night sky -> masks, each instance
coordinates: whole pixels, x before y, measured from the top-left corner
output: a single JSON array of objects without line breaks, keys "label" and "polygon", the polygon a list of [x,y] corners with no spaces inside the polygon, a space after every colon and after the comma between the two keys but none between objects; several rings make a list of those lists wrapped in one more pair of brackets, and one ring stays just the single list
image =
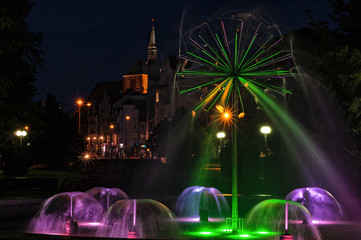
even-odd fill
[{"label": "night sky", "polygon": [[78,95],[86,97],[100,81],[120,81],[122,77],[138,58],[146,60],[147,49],[153,17],[155,20],[156,38],[159,58],[169,55],[176,55],[178,48],[178,42],[181,23],[183,23],[183,29],[186,30],[198,25],[212,17],[224,12],[236,9],[246,12],[258,10],[263,16],[273,19],[284,33],[307,25],[308,21],[305,12],[307,8],[318,18],[324,18],[329,11],[327,0],[263,0],[209,1],[185,0],[181,1],[163,0],[35,0],[35,5],[27,20],[30,27],[30,31],[42,33],[44,38],[42,48],[45,53],[43,67],[39,71],[35,85],[39,93],[34,100],[38,101],[45,100],[47,93],[54,94],[59,102],[63,103],[66,111],[71,111],[70,107],[73,100]]}]

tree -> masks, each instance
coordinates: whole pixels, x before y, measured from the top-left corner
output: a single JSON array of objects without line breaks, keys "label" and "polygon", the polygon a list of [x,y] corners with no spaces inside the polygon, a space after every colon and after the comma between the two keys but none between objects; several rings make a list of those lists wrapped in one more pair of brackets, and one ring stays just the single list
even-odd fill
[{"label": "tree", "polygon": [[35,130],[38,134],[32,145],[33,155],[34,163],[40,163],[45,164],[48,168],[57,169],[67,167],[69,162],[73,160],[72,158],[79,156],[82,149],[82,141],[78,141],[77,129],[69,115],[63,112],[60,104],[56,100],[55,96],[51,94],[48,94],[43,110],[40,114],[39,118],[43,120],[38,122],[39,124]]},{"label": "tree", "polygon": [[[361,101],[360,97],[361,85],[361,55],[359,50],[361,49],[361,16],[358,14],[361,10],[361,5],[360,1],[354,0],[347,1],[339,0],[329,0],[330,8],[329,21],[317,21],[309,11],[310,26],[294,32],[294,41],[295,55],[298,63],[304,68],[306,73],[310,74],[316,79],[312,86],[322,92],[324,85],[336,102],[333,106],[339,105],[339,113],[321,115],[320,107],[314,111],[320,116],[319,120],[314,123],[318,125],[315,129],[320,132],[319,136],[322,136],[324,143],[331,142],[327,131],[335,131],[334,127],[325,128],[326,118],[330,117],[335,118],[339,115],[343,116],[347,122],[347,131],[353,138],[351,142],[338,141],[338,150],[342,144],[344,148],[343,153],[338,153],[339,163],[349,170],[352,169],[354,177],[361,177],[361,164],[360,160],[361,154]],[[328,145],[331,152],[336,150],[329,145]],[[318,98],[324,100],[323,95]],[[343,129],[346,127],[343,126],[337,129]]]},{"label": "tree", "polygon": [[331,12],[328,16],[332,20],[338,24],[337,30],[343,37],[349,45],[355,47],[353,48],[361,49],[361,41],[360,43],[361,35],[361,17],[360,13],[361,9],[361,2],[358,0],[350,0],[345,2],[344,0],[328,0],[330,4]]},{"label": "tree", "polygon": [[25,20],[32,8],[33,4],[31,1],[27,0],[11,1],[13,0],[2,0],[0,3],[0,93],[0,153],[1,155],[10,157],[10,152],[23,152],[17,150],[11,151],[15,146],[14,141],[16,140],[13,133],[18,128],[24,127],[30,117],[32,109],[32,99],[36,92],[34,85],[36,71],[40,66],[42,61],[41,56],[42,52],[40,46],[42,38],[40,34],[35,34],[28,31],[28,27]]}]

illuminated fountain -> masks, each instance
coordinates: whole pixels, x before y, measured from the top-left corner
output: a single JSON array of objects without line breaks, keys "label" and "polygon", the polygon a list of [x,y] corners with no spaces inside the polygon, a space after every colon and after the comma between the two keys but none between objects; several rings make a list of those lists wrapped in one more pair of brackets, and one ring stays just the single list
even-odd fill
[{"label": "illuminated fountain", "polygon": [[[106,212],[99,202],[87,193],[77,192],[68,192],[55,195],[46,200],[37,214],[31,221],[26,232],[34,234],[69,235],[100,237],[137,238],[157,238],[167,236],[173,236],[179,232],[178,225],[175,219],[175,215],[164,205],[157,201],[148,199],[130,200],[119,200],[112,204]],[[91,193],[98,192],[102,192],[103,188],[96,188],[90,191]],[[113,189],[108,191],[116,194],[123,193],[117,189]],[[107,199],[106,203],[109,203],[109,193]],[[117,197],[123,196],[125,195],[122,194]]]},{"label": "illuminated fountain", "polygon": [[202,100],[193,110],[193,117],[200,110],[210,111],[216,105],[222,124],[231,127],[232,153],[230,159],[232,167],[232,210],[231,223],[233,232],[238,233],[241,220],[238,215],[238,167],[240,160],[240,138],[239,134],[241,121],[247,117],[246,108],[243,100],[250,96],[258,103],[258,92],[262,92],[263,96],[270,92],[283,96],[292,92],[280,86],[286,78],[294,76],[289,70],[280,69],[280,64],[288,66],[291,62],[291,52],[279,49],[283,39],[277,27],[259,16],[248,14],[239,14],[232,12],[221,16],[215,21],[207,22],[183,34],[179,58],[190,64],[184,64],[177,75],[178,79],[178,86],[181,94],[198,94]]},{"label": "illuminated fountain", "polygon": [[172,236],[174,237],[179,231],[177,223],[175,220],[175,215],[164,205],[154,200],[147,199],[133,200],[119,200],[110,207],[104,218],[104,227],[99,229],[96,235],[101,237],[132,238],[159,238]]},{"label": "illuminated fountain", "polygon": [[128,198],[127,194],[120,189],[118,188],[109,188],[99,187],[95,187],[85,192],[96,199],[103,207],[106,212],[112,204],[119,200],[127,199]]},{"label": "illuminated fountain", "polygon": [[197,186],[193,186],[184,190],[179,197],[176,206],[176,213],[179,221],[199,221],[203,222],[214,221],[224,221],[229,215],[229,209],[228,204],[226,200],[222,195],[220,191],[214,188],[210,188]]},{"label": "illuminated fountain", "polygon": [[[301,186],[317,186],[320,182],[333,192],[346,197],[343,204],[359,210],[355,201],[350,201],[352,194],[345,182],[329,161],[328,157],[297,120],[293,118],[285,103],[291,93],[286,87],[286,81],[298,76],[289,69],[293,68],[292,53],[282,47],[283,38],[280,34],[277,26],[256,15],[231,13],[223,15],[214,22],[207,22],[182,35],[180,54],[183,64],[176,76],[176,85],[181,94],[195,94],[201,98],[201,102],[193,109],[192,115],[197,118],[200,112],[204,110],[216,116],[218,123],[230,132],[232,147],[229,159],[232,173],[231,186],[232,206],[230,215],[227,203],[221,193],[215,188],[194,186],[183,191],[176,205],[177,218],[169,208],[154,200],[130,199],[121,191],[103,188],[94,188],[85,193],[62,193],[49,198],[29,226],[29,232],[48,234],[75,234],[106,238],[176,238],[181,236],[177,220],[181,222],[193,221],[206,225],[218,220],[230,219],[231,226],[205,230],[194,234],[186,231],[189,237],[222,237],[248,238],[286,239],[289,233],[295,239],[321,240],[320,234],[316,226],[312,224],[311,216],[316,220],[342,219],[343,213],[337,201],[328,193],[317,188],[298,189],[288,195],[285,200],[266,200],[256,205],[245,217],[244,228],[238,211],[239,189],[238,165],[242,164],[240,145],[247,145],[239,132],[250,130],[250,124],[243,126],[244,122],[255,114],[246,108],[250,106],[267,120],[281,139],[283,157],[291,164],[283,167],[280,175],[272,175],[273,179],[281,178],[287,175],[299,181]],[[297,172],[297,177],[292,176],[293,172]]]},{"label": "illuminated fountain", "polygon": [[[286,202],[285,200],[269,199],[258,204],[245,216],[245,229],[250,232],[254,232],[260,234],[266,234],[277,233],[269,239],[279,239],[280,234],[284,233],[285,227],[286,226],[286,232],[293,235],[293,239],[298,240],[308,239],[309,240],[321,240],[321,237],[317,227],[312,224],[311,216],[307,209],[299,203],[291,202]],[[285,219],[285,207],[288,206],[287,217]]]},{"label": "illuminated fountain", "polygon": [[28,227],[28,232],[44,234],[66,234],[72,233],[76,234],[77,232],[78,225],[86,224],[90,223],[96,225],[100,223],[103,217],[104,209],[95,199],[86,193],[78,192],[66,192],[64,193],[60,193],[53,196],[46,200],[37,214],[31,221]]},{"label": "illuminated fountain", "polygon": [[323,189],[314,187],[309,187],[311,188],[306,188],[296,189],[289,193],[285,198],[287,200],[297,202],[301,204],[306,207],[311,214],[313,222],[328,221],[338,221],[343,220],[343,211],[341,206],[338,202],[330,193]]},{"label": "illuminated fountain", "polygon": [[[193,110],[193,117],[197,117],[205,111],[218,121],[218,127],[222,125],[229,129],[232,148],[229,159],[232,171],[232,226],[230,230],[235,234],[240,231],[239,224],[242,220],[238,217],[238,196],[239,186],[238,165],[244,161],[240,146],[247,144],[249,138],[241,136],[250,131],[255,115],[263,116],[263,121],[268,121],[278,136],[279,152],[274,162],[279,164],[280,173],[271,175],[268,181],[279,180],[283,185],[278,186],[281,190],[290,189],[295,186],[321,186],[343,197],[341,204],[349,207],[351,214],[358,215],[361,206],[357,202],[352,187],[332,163],[332,155],[322,149],[316,139],[310,136],[309,131],[295,117],[300,111],[300,107],[308,103],[319,104],[320,100],[313,102],[309,99],[304,87],[308,84],[302,69],[295,67],[292,51],[286,50],[282,45],[283,39],[276,25],[268,22],[262,17],[251,14],[239,14],[231,12],[222,15],[214,21],[204,23],[183,34],[181,38],[179,56],[184,62],[177,74],[176,86],[181,94],[193,95],[198,96],[201,100]],[[268,203],[261,205],[266,213],[268,207],[274,216],[268,215],[264,217],[263,221],[280,224],[277,216],[284,219],[285,205],[278,201],[278,205]],[[302,234],[319,239],[319,234],[314,232],[314,228],[308,218],[299,223],[307,224],[310,231],[301,229],[306,225],[297,225],[295,239],[303,239]],[[299,216],[292,210],[296,207],[304,212],[308,212],[301,204],[296,205],[290,204],[290,216],[292,221],[298,221]],[[296,93],[295,98],[289,97],[291,93],[286,86],[292,86]],[[340,212],[337,203],[334,207],[337,216]],[[256,112],[246,108],[253,105]],[[281,233],[284,232],[273,227],[274,231]],[[313,95],[319,97],[315,91]]]}]

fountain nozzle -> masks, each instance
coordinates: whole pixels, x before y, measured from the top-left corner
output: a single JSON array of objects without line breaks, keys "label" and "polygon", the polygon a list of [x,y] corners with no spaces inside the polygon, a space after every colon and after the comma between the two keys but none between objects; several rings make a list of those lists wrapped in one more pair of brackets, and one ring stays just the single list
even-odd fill
[{"label": "fountain nozzle", "polygon": [[285,207],[285,234],[282,234],[280,238],[280,240],[293,240],[293,235],[291,235],[287,233],[288,229],[288,203],[286,200]]},{"label": "fountain nozzle", "polygon": [[281,235],[280,240],[293,240],[293,235],[286,234],[288,233],[286,231],[286,233]]},{"label": "fountain nozzle", "polygon": [[78,221],[71,218],[66,221],[66,233],[71,234],[77,234],[78,230]]},{"label": "fountain nozzle", "polygon": [[135,226],[134,225],[130,231],[128,231],[128,233],[127,238],[130,239],[135,239],[139,238],[139,234],[136,230]]}]

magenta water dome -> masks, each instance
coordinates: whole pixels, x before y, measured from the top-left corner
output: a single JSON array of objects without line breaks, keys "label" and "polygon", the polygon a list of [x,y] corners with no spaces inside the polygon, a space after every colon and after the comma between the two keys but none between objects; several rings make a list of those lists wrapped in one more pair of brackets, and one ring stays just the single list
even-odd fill
[{"label": "magenta water dome", "polygon": [[28,231],[34,233],[50,234],[55,233],[67,233],[66,225],[69,220],[78,222],[95,223],[101,222],[104,212],[103,208],[94,198],[87,194],[82,192],[67,192],[54,195],[46,200],[37,214],[31,221],[28,227]]},{"label": "magenta water dome", "polygon": [[157,201],[149,199],[128,199],[126,200],[119,200],[112,205],[107,212],[104,218],[103,225],[104,227],[98,229],[96,235],[100,237],[123,238],[158,238],[169,237],[179,233],[178,224],[175,220],[175,216],[169,208]]},{"label": "magenta water dome", "polygon": [[106,212],[112,204],[119,200],[125,199],[129,199],[126,193],[120,189],[118,188],[111,188],[99,187],[95,187],[85,192],[90,195],[94,198],[102,205]]},{"label": "magenta water dome", "polygon": [[343,217],[343,211],[341,206],[335,198],[327,191],[321,188],[315,187],[310,187],[306,188],[302,188],[296,189],[290,192],[285,198],[287,200],[297,202],[301,204],[307,208],[311,214],[313,221],[330,221],[341,220]]}]

